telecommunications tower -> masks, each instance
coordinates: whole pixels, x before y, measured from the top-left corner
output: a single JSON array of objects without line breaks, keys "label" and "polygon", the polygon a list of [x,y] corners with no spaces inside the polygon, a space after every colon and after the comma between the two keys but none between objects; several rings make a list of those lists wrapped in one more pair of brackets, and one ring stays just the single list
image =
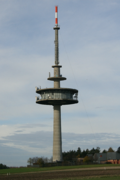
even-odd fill
[{"label": "telecommunications tower", "polygon": [[60,81],[66,80],[66,78],[61,76],[60,71],[61,65],[59,65],[59,48],[58,35],[58,31],[60,28],[58,25],[58,8],[59,7],[55,6],[55,27],[53,28],[55,31],[55,39],[54,44],[55,42],[55,65],[52,66],[53,69],[54,67],[54,74],[52,78],[49,73],[49,75],[48,81],[49,80],[54,82],[54,87],[52,88],[47,88],[43,89],[36,87],[36,93],[40,94],[40,96],[38,97],[36,97],[36,103],[44,105],[52,105],[53,107],[54,116],[53,133],[53,162],[58,161],[62,161],[62,144],[61,125],[61,107],[62,105],[66,105],[78,103],[78,91],[77,89],[65,88],[61,88],[60,85]]}]

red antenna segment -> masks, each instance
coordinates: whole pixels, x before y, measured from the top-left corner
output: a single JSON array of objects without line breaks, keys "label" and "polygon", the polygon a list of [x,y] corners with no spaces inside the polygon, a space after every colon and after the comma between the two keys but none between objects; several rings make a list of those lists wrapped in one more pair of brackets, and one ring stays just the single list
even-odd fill
[{"label": "red antenna segment", "polygon": [[57,27],[58,23],[58,6],[55,6],[55,24]]}]

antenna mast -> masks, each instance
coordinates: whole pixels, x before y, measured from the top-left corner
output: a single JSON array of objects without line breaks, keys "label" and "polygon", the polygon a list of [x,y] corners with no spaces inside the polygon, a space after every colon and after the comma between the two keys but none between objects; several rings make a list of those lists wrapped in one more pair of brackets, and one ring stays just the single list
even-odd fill
[{"label": "antenna mast", "polygon": [[59,48],[58,35],[58,31],[60,28],[58,25],[58,6],[55,6],[55,27],[53,28],[55,31],[55,42],[54,40],[55,46],[55,65],[58,65],[59,63]]}]

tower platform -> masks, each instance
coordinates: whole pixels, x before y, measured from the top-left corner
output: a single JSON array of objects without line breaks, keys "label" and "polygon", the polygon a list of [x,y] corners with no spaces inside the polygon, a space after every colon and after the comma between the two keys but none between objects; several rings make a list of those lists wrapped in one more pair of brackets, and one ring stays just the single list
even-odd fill
[{"label": "tower platform", "polygon": [[48,88],[44,89],[37,89],[36,92],[37,93],[41,95],[36,98],[36,103],[46,105],[66,105],[78,103],[78,90],[69,88]]}]

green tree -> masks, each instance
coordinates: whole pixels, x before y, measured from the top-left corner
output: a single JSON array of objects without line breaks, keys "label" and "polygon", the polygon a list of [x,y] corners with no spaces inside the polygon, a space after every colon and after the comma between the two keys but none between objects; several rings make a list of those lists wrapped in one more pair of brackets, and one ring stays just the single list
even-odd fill
[{"label": "green tree", "polygon": [[39,167],[43,167],[44,166],[44,162],[42,158],[38,158],[37,162],[39,165]]},{"label": "green tree", "polygon": [[27,163],[31,165],[32,163],[32,158],[29,158],[27,162]]},{"label": "green tree", "polygon": [[85,156],[83,160],[83,162],[87,163],[90,162],[90,158],[87,156]]},{"label": "green tree", "polygon": [[120,153],[120,148],[119,146],[116,152],[119,153]]},{"label": "green tree", "polygon": [[10,168],[5,165],[1,164],[0,164],[0,169],[8,169]]},{"label": "green tree", "polygon": [[81,158],[82,156],[83,158],[88,154],[84,149],[81,154]]},{"label": "green tree", "polygon": [[114,151],[112,147],[111,146],[108,150],[108,152],[114,152]]},{"label": "green tree", "polygon": [[97,147],[96,149],[96,153],[100,153],[100,147]]},{"label": "green tree", "polygon": [[80,158],[80,154],[79,153],[76,157],[76,158]]},{"label": "green tree", "polygon": [[81,149],[82,148],[78,147],[77,152],[77,157],[79,155],[80,157],[81,153]]},{"label": "green tree", "polygon": [[102,152],[103,153],[107,153],[107,150],[104,149]]},{"label": "green tree", "polygon": [[89,149],[86,149],[86,153],[88,154],[89,153]]},{"label": "green tree", "polygon": [[94,155],[96,151],[93,147],[89,152],[89,154],[93,154]]}]

